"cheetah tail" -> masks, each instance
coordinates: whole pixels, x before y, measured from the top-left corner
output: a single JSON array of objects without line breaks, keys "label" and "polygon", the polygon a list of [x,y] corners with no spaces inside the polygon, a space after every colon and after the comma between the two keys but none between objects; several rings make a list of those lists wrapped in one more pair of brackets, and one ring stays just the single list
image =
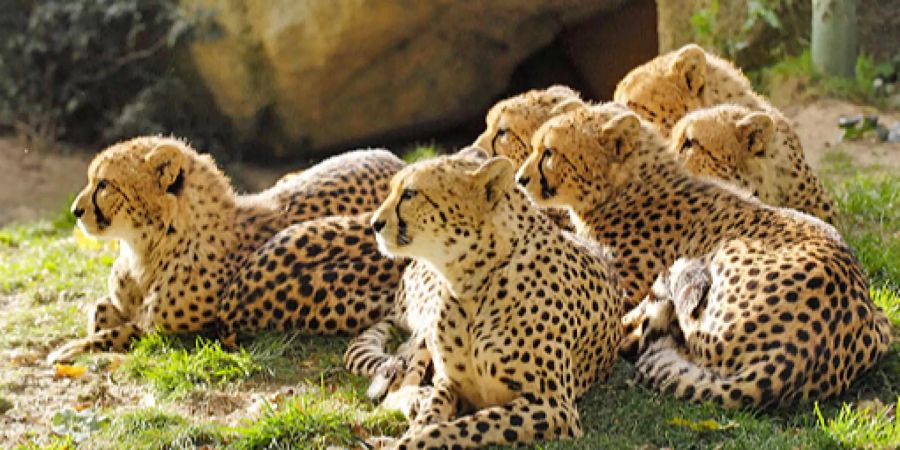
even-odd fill
[{"label": "cheetah tail", "polygon": [[763,409],[774,407],[786,400],[782,392],[798,374],[794,373],[791,367],[786,370],[787,381],[783,381],[777,376],[757,376],[757,374],[765,374],[763,365],[769,364],[771,374],[776,369],[775,365],[764,361],[759,363],[759,367],[752,365],[731,376],[722,376],[709,368],[697,364],[687,359],[670,338],[666,338],[654,342],[641,355],[635,365],[638,381],[648,384],[660,390],[674,395],[679,399],[695,402],[711,401],[727,408],[748,407]]},{"label": "cheetah tail", "polygon": [[389,319],[380,321],[364,331],[350,342],[343,359],[345,368],[352,373],[370,377],[374,376],[380,367],[390,359],[391,355],[386,352],[387,345],[391,337],[391,333],[395,326]]}]

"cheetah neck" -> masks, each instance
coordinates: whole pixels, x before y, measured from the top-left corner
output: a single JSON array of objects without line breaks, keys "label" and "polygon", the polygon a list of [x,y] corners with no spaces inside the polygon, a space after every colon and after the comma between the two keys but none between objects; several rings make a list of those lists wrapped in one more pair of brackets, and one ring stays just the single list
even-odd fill
[{"label": "cheetah neck", "polygon": [[529,250],[530,237],[545,236],[560,232],[550,219],[539,211],[537,206],[522,192],[513,187],[513,191],[506,193],[485,222],[483,227],[477,231],[478,240],[461,259],[455,260],[438,269],[448,281],[453,294],[464,302],[468,299],[474,299],[484,286],[489,285],[492,276],[503,268],[518,254],[526,254]]},{"label": "cheetah neck", "polygon": [[226,267],[229,255],[235,253],[239,239],[237,235],[235,196],[223,175],[198,168],[196,164],[185,175],[186,181],[175,210],[169,219],[157,225],[155,229],[142,233],[128,242],[132,264],[141,273],[145,287],[164,282],[173,276],[177,276],[183,284],[189,283],[201,267],[209,271]]}]

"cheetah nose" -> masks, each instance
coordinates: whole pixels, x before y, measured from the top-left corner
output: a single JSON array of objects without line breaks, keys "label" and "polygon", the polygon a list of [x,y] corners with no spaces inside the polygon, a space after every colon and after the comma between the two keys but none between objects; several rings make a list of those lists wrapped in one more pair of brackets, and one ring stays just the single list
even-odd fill
[{"label": "cheetah nose", "polygon": [[83,215],[85,211],[83,208],[79,208],[75,207],[77,208],[73,208],[72,212],[75,217],[77,218],[81,218]]},{"label": "cheetah nose", "polygon": [[372,226],[375,232],[379,232],[384,228],[386,224],[386,220],[381,220],[379,221],[374,221],[372,222]]},{"label": "cheetah nose", "polygon": [[530,177],[524,176],[520,176],[517,181],[520,186],[526,187],[528,184],[530,180]]}]

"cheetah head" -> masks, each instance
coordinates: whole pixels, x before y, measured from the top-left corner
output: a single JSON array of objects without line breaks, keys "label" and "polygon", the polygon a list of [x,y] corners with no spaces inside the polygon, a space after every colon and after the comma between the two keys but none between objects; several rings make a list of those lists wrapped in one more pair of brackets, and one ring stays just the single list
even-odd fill
[{"label": "cheetah head", "polygon": [[716,107],[703,109],[692,112],[678,122],[672,132],[668,150],[693,174],[714,177],[729,181],[736,181],[739,168],[752,158],[765,158],[767,149],[774,133],[775,124],[771,116],[763,112],[754,112],[744,107],[733,105],[724,105]]},{"label": "cheetah head", "polygon": [[517,181],[539,206],[568,208],[573,211],[578,211],[606,201],[621,184],[638,178],[639,158],[633,157],[634,150],[641,147],[648,139],[659,139],[655,132],[624,106],[616,103],[609,103],[590,107],[584,107],[550,119],[535,134],[532,141],[532,153],[517,173]]},{"label": "cheetah head", "polygon": [[206,164],[216,167],[208,156],[200,156],[185,144],[177,140],[157,137],[142,137],[119,143],[107,148],[95,157],[88,169],[88,183],[77,196],[72,205],[72,211],[78,220],[79,227],[86,233],[95,237],[133,241],[151,234],[164,234],[170,231],[180,205],[191,202],[184,195],[192,160],[209,159]]},{"label": "cheetah head", "polygon": [[511,159],[516,166],[521,165],[528,156],[530,139],[533,134],[548,118],[572,108],[582,103],[579,94],[566,86],[553,86],[543,90],[534,90],[500,101],[490,109],[486,117],[486,129],[476,140],[473,145],[486,150],[492,156],[505,156]]},{"label": "cheetah head", "polygon": [[385,201],[374,213],[372,223],[380,249],[386,254],[399,257],[413,257],[427,261],[441,271],[455,261],[460,261],[481,244],[483,233],[491,231],[491,214],[503,197],[503,192],[515,188],[513,177],[515,170],[511,161],[504,157],[495,157],[485,161],[486,155],[483,151],[477,156],[465,153],[431,159],[408,166],[397,174],[391,182],[391,192]]},{"label": "cheetah head", "polygon": [[654,123],[663,135],[667,136],[677,120],[690,111],[704,106],[704,91],[707,68],[707,54],[702,48],[694,44],[689,44],[671,53],[660,56],[632,70],[618,83],[614,96],[614,101],[624,104],[637,113],[644,119]]}]

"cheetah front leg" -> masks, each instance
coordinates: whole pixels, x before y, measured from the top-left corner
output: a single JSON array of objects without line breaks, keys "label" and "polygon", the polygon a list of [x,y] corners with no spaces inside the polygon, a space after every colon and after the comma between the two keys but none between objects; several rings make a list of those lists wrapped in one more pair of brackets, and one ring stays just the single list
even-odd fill
[{"label": "cheetah front leg", "polygon": [[394,446],[398,449],[433,448],[474,448],[491,445],[508,445],[527,444],[537,440],[578,438],[583,435],[578,412],[572,403],[559,397],[539,397],[527,394],[504,405],[483,409],[455,420],[430,424],[423,427],[412,427]]},{"label": "cheetah front leg", "polygon": [[380,407],[399,411],[410,420],[415,417],[422,400],[429,396],[433,387],[429,386],[423,386],[426,374],[432,362],[430,353],[423,338],[414,336],[405,343],[403,347],[411,347],[418,343],[415,349],[411,351],[407,348],[403,348],[395,358],[402,359],[404,368],[402,372],[395,374],[392,379],[386,377],[382,380],[377,376],[370,386],[370,390],[377,385],[381,386],[390,383]]},{"label": "cheetah front leg", "polygon": [[408,386],[420,386],[425,380],[428,370],[432,363],[431,353],[427,347],[425,338],[420,336],[412,336],[404,345],[400,352],[405,361],[405,371],[401,374],[404,376],[394,378],[388,391],[393,392]]},{"label": "cheetah front leg", "polygon": [[132,338],[143,334],[137,325],[131,322],[140,302],[143,297],[134,279],[127,270],[124,260],[120,257],[114,265],[108,281],[109,288],[112,295],[101,298],[88,312],[87,338],[77,339],[69,342],[49,354],[46,360],[51,363],[66,362],[73,360],[78,355],[92,351],[124,351],[128,349]]},{"label": "cheetah front leg", "polygon": [[84,353],[99,351],[115,351],[119,352],[129,350],[132,340],[144,334],[142,330],[134,323],[131,322],[107,329],[103,329],[86,338],[71,341],[49,354],[46,360],[51,363],[67,362]]},{"label": "cheetah front leg", "polygon": [[408,415],[411,420],[411,428],[422,427],[429,425],[448,421],[457,413],[457,409],[459,398],[453,391],[448,380],[445,378],[436,379],[434,386],[420,389],[418,397],[412,399]]}]

